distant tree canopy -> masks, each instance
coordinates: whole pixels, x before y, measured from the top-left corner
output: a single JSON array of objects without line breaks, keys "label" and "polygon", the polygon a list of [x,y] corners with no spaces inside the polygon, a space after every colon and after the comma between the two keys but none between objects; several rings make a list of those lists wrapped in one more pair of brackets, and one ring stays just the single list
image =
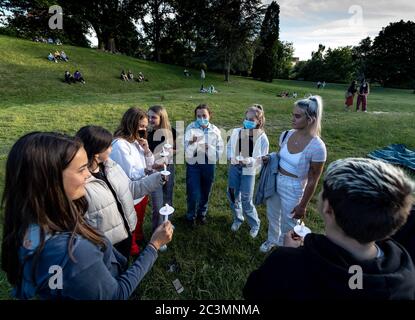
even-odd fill
[{"label": "distant tree canopy", "polygon": [[[292,67],[294,49],[292,43],[279,41],[279,5],[274,1],[265,7],[260,0],[56,0],[0,0],[0,19],[6,22],[6,27],[0,27],[0,33],[31,39],[35,37],[58,38],[65,43],[81,46],[90,46],[86,36],[92,29],[97,34],[98,46],[101,49],[165,63],[194,67],[206,64],[209,70],[223,72],[225,80],[229,80],[230,74],[249,76],[269,82],[274,78],[290,78],[314,81],[339,82],[348,82],[353,78],[365,77],[386,86],[407,87],[415,88],[415,23],[410,21],[392,23],[385,27],[373,41],[369,38],[363,39],[356,47],[327,48],[321,44],[308,61],[301,62]],[[60,5],[63,10],[63,30],[50,30],[48,24],[51,14],[47,11],[51,5]]]},{"label": "distant tree canopy", "polygon": [[312,53],[312,57],[310,60],[297,64],[292,71],[291,77],[293,78],[314,81],[348,82],[353,78],[366,78],[372,81],[378,82],[382,85],[390,87],[415,88],[415,23],[411,21],[402,21],[391,23],[380,31],[373,41],[369,37],[361,40],[360,44],[354,47],[347,46],[334,49],[328,49],[325,53],[325,47],[320,44],[318,50]]}]

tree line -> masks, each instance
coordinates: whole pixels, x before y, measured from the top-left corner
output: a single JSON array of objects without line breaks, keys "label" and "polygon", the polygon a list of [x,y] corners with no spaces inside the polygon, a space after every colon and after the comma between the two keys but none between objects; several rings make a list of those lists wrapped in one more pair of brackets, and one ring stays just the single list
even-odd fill
[{"label": "tree line", "polygon": [[[293,67],[294,43],[279,41],[279,23],[280,7],[275,1],[265,6],[261,0],[91,0],[87,1],[75,0],[0,0],[0,15],[9,12],[6,25],[0,32],[29,39],[38,36],[59,38],[65,43],[80,46],[90,46],[86,36],[93,28],[98,39],[98,47],[103,50],[121,53],[143,59],[189,67],[203,68],[224,73],[225,80],[229,80],[231,74],[250,76],[263,81],[271,81],[275,78],[333,82],[348,82],[353,79],[364,77],[385,86],[400,87],[415,87],[415,23],[410,21],[402,21],[390,24],[381,30],[377,37],[364,39],[356,46],[349,46],[332,49],[320,44],[309,60],[299,62]],[[63,11],[63,30],[52,30],[47,27],[51,14],[47,11],[51,5],[60,5]]]}]

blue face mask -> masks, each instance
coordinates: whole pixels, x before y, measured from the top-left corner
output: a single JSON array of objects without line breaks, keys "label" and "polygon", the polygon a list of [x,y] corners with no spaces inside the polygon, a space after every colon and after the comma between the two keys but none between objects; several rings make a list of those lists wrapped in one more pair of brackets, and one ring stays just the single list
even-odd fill
[{"label": "blue face mask", "polygon": [[205,119],[197,118],[196,122],[200,128],[200,126],[205,126],[205,127],[209,125],[209,120]]},{"label": "blue face mask", "polygon": [[257,125],[255,121],[245,120],[244,119],[243,125],[245,129],[254,129],[258,126]]}]

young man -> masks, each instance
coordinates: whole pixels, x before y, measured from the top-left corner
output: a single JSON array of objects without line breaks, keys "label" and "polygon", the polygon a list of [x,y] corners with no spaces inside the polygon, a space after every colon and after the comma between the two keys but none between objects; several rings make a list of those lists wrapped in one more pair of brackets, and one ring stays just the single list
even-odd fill
[{"label": "young man", "polygon": [[399,244],[388,237],[404,224],[408,216],[413,200],[414,184],[401,170],[383,162],[360,158],[348,158],[333,162],[327,169],[319,202],[319,210],[325,225],[325,235],[310,234],[305,237],[303,247],[300,239],[291,232],[287,234],[284,244],[288,247],[280,247],[272,253],[261,267],[250,275],[243,291],[245,299],[280,299],[297,300],[320,299],[415,299],[415,268],[407,251]]}]

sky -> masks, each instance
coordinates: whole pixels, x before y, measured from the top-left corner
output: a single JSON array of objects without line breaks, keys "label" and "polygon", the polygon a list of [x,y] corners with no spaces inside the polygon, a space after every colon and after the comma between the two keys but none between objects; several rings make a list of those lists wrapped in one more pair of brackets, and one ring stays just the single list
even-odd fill
[{"label": "sky", "polygon": [[[276,2],[280,5],[280,40],[284,41],[293,42],[295,51],[294,56],[304,60],[310,59],[312,51],[316,51],[320,42],[327,47],[335,48],[350,45],[356,45],[369,35],[372,39],[385,27],[391,22],[401,21],[401,19],[415,21],[415,1],[411,0],[340,0],[280,0]],[[263,4],[269,4],[272,0],[264,0]]]}]

